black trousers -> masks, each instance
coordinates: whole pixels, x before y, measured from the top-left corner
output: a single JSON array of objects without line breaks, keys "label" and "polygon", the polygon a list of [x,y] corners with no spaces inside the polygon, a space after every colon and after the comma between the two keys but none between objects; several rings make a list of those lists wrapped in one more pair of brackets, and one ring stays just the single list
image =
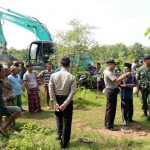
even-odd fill
[{"label": "black trousers", "polygon": [[107,89],[106,88],[105,93],[107,101],[106,105],[105,120],[105,127],[108,129],[112,128],[114,125],[114,121],[116,112],[117,100],[117,94],[111,93],[111,90]]},{"label": "black trousers", "polygon": [[[57,135],[62,136],[61,142],[61,146],[62,146],[66,147],[68,144],[70,140],[71,130],[72,119],[73,109],[73,101],[71,101],[70,104],[68,104],[64,111],[55,111],[56,118],[57,130]],[[63,104],[64,101],[66,100],[67,96],[56,96],[57,103],[60,105]]]},{"label": "black trousers", "polygon": [[133,113],[133,99],[122,99],[121,102],[122,117],[123,121],[124,121],[129,122],[127,121],[132,121]]}]

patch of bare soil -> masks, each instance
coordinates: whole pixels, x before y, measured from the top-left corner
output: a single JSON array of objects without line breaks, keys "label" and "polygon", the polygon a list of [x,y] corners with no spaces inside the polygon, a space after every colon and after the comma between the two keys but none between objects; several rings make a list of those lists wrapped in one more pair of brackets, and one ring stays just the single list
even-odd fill
[{"label": "patch of bare soil", "polygon": [[[135,123],[131,123],[127,126],[117,126],[118,131],[111,131],[105,128],[95,129],[91,128],[86,125],[82,124],[73,124],[72,127],[73,129],[78,130],[84,132],[84,131],[89,132],[93,132],[98,133],[102,136],[106,137],[110,136],[116,138],[124,138],[141,139],[146,139],[144,138],[149,139],[150,137],[150,130],[148,129],[142,129],[139,123],[137,122]],[[121,132],[121,128],[123,129]]]}]

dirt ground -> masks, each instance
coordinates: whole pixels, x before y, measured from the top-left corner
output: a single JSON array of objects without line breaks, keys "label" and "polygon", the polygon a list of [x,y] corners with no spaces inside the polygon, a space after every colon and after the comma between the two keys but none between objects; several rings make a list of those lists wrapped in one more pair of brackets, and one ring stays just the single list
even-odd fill
[{"label": "dirt ground", "polygon": [[[89,132],[87,131],[92,132],[90,131],[98,133],[101,135],[107,137],[105,136],[110,136],[116,138],[126,138],[141,139],[146,139],[144,138],[149,139],[150,137],[150,130],[146,129],[142,129],[139,123],[137,122],[135,123],[131,123],[127,126],[117,126],[115,127],[119,130],[117,131],[111,131],[107,129],[103,128],[98,129],[94,129],[89,127],[84,126],[84,124],[73,124],[72,127],[74,129],[79,130],[83,132],[84,131]],[[123,130],[120,129],[122,128]]]}]

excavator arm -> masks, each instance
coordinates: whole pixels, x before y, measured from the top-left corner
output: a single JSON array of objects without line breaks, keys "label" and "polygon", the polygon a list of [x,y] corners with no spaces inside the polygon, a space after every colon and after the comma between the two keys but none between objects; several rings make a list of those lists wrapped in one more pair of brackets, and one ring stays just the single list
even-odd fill
[{"label": "excavator arm", "polygon": [[[13,23],[30,31],[34,34],[35,34],[37,40],[37,38],[40,40],[45,40],[52,41],[51,35],[50,34],[46,26],[40,22],[36,19],[32,17],[26,16],[16,12],[9,9],[5,9],[10,13],[12,14],[5,13],[1,11],[0,12],[0,19],[3,19]],[[0,40],[2,40],[2,45],[5,45],[6,41],[4,38],[3,40],[4,36],[3,37],[1,36]],[[0,32],[2,32],[2,28],[0,23]]]},{"label": "excavator arm", "polygon": [[26,16],[24,15],[9,9],[5,9],[5,10],[10,13],[7,13],[0,11],[0,58],[5,57],[5,63],[7,58],[7,61],[11,60],[12,58],[8,53],[7,55],[6,47],[7,43],[3,33],[2,26],[2,20],[6,20],[15,24],[28,30],[34,34],[35,34],[36,40],[40,40],[39,41],[35,41],[30,44],[28,51],[28,62],[29,62],[33,63],[36,69],[44,69],[46,62],[47,62],[50,55],[53,54],[54,51],[52,47],[53,47],[53,43],[52,38],[49,31],[48,31],[47,27],[36,19],[32,17]]}]

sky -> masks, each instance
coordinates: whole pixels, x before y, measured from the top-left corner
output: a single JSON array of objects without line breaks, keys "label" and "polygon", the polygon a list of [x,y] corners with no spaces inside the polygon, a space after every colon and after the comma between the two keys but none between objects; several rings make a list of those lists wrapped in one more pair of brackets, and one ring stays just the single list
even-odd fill
[{"label": "sky", "polygon": [[[47,26],[49,31],[52,36],[56,34],[57,31],[62,30],[67,30],[71,28],[68,24],[71,19],[77,19],[81,21],[81,23],[86,24],[92,25],[98,28],[94,30],[94,34],[93,36],[96,41],[98,41],[99,45],[113,45],[117,43],[122,43],[128,46],[132,45],[136,42],[140,43],[144,46],[150,46],[150,40],[144,36],[145,31],[150,27],[150,0],[0,0],[0,6],[6,9],[10,9],[25,15],[34,17]],[[13,47],[17,49],[26,49],[31,42],[35,40],[35,35],[27,30],[5,20],[3,27],[3,32],[7,41],[7,48]],[[7,13],[7,12],[0,8],[0,11]]]}]

